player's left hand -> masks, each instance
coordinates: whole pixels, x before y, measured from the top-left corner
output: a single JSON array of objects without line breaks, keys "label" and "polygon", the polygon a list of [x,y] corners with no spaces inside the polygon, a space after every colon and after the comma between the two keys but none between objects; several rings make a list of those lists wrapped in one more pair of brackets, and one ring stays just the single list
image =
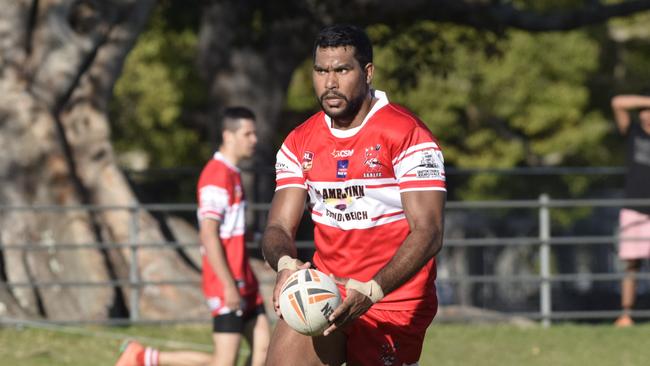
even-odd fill
[{"label": "player's left hand", "polygon": [[[353,289],[348,289],[346,292],[347,295],[345,299],[334,311],[329,318],[331,324],[324,332],[323,334],[325,337],[337,329],[343,327],[359,317],[369,310],[373,303],[371,299],[365,295]],[[332,276],[332,277],[336,283],[343,286],[347,283],[348,279],[343,279]]]}]

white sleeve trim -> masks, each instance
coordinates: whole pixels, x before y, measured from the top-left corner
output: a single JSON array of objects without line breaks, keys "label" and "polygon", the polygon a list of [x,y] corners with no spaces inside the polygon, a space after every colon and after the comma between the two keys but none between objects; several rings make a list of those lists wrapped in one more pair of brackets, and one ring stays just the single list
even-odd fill
[{"label": "white sleeve trim", "polygon": [[276,192],[283,189],[288,188],[292,188],[290,187],[296,188],[300,188],[306,190],[307,190],[307,186],[306,185],[292,184],[287,184],[285,185],[284,185],[276,187]]},{"label": "white sleeve trim", "polygon": [[445,192],[447,191],[446,188],[438,187],[415,187],[413,188],[408,188],[402,189],[401,188],[400,193],[414,191],[441,191]]}]

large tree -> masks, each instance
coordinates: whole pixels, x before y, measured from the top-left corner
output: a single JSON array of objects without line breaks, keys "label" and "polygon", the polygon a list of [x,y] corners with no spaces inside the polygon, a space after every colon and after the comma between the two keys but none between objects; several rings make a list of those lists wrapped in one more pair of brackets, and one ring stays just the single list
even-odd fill
[{"label": "large tree", "polygon": [[[61,0],[20,1],[8,0],[3,2],[0,18],[0,142],[3,152],[0,162],[0,204],[17,206],[54,205],[65,207],[84,205],[126,206],[136,204],[137,200],[115,163],[106,116],[106,110],[113,84],[120,73],[124,59],[144,25],[154,4],[153,0],[89,1]],[[63,247],[95,243],[164,242],[163,237],[153,219],[145,212],[137,212],[138,238],[130,237],[130,212],[126,210],[6,210],[0,219],[1,242],[13,248],[3,251],[1,267],[3,279],[13,283],[129,280],[130,252],[128,248],[106,249],[95,247],[73,250]],[[102,287],[43,286],[35,288],[26,287],[0,288],[0,298],[7,298],[11,315],[39,315],[58,320],[83,319],[104,319],[133,294],[128,286]],[[140,288],[140,311],[153,318],[164,316],[181,309],[187,314],[203,314],[202,301],[195,290],[186,287]],[[138,251],[139,276],[144,280],[181,279],[198,279],[197,275],[171,251],[154,249]]]}]

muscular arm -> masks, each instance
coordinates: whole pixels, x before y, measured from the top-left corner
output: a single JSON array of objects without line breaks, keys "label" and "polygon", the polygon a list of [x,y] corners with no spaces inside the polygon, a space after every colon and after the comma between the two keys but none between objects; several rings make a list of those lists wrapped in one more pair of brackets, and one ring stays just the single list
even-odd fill
[{"label": "muscular arm", "polygon": [[211,219],[202,219],[200,226],[200,241],[206,253],[207,259],[209,264],[222,283],[224,287],[226,306],[232,309],[238,309],[240,300],[236,283],[228,264],[222,243],[218,235],[220,225],[219,221]]},{"label": "muscular arm", "polygon": [[405,213],[410,229],[409,235],[390,261],[376,274],[374,278],[382,289],[385,295],[401,286],[417,273],[425,264],[439,252],[442,247],[443,229],[443,212],[447,193],[439,191],[414,191],[402,193],[401,198]]},{"label": "muscular arm", "polygon": [[[381,288],[384,295],[389,293],[396,289],[413,277],[425,264],[439,252],[442,247],[443,229],[443,213],[446,197],[446,193],[439,191],[414,191],[401,194],[402,205],[410,228],[410,233],[392,258],[373,278]],[[329,319],[333,324],[323,332],[326,336],[350,321],[359,317],[369,309],[373,303],[367,295],[354,291],[348,291],[347,296],[343,303],[335,309]]]},{"label": "muscular arm", "polygon": [[294,244],[295,233],[303,214],[305,205],[306,193],[305,189],[295,188],[286,188],[276,192],[272,201],[267,225],[262,240],[262,249],[265,259],[273,269],[277,271],[277,265],[278,261],[282,256],[287,255],[295,258],[297,254],[296,248]]},{"label": "muscular arm", "polygon": [[612,98],[611,104],[613,111],[615,120],[620,133],[625,134],[629,127],[631,119],[630,116],[629,111],[633,109],[650,108],[650,97],[638,95],[619,95]]},{"label": "muscular arm", "polygon": [[[286,188],[276,192],[272,201],[267,225],[262,240],[262,249],[264,257],[271,267],[277,272],[278,262],[281,257],[287,255],[293,258],[297,257],[297,252],[294,242],[296,230],[300,222],[304,208],[306,197],[306,191],[299,188]],[[278,299],[281,286],[292,271],[286,269],[279,272],[276,277],[276,281],[273,292],[273,304],[277,315],[281,316]],[[309,264],[305,265],[301,264],[300,268],[308,268]]]}]

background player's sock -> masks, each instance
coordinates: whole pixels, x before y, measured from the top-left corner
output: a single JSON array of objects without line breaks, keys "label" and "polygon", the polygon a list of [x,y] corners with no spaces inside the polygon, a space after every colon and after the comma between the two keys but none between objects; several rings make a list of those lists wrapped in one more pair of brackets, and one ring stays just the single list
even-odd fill
[{"label": "background player's sock", "polygon": [[159,366],[159,355],[160,351],[157,349],[151,347],[147,347],[142,350],[137,354],[136,358],[138,366]]}]

